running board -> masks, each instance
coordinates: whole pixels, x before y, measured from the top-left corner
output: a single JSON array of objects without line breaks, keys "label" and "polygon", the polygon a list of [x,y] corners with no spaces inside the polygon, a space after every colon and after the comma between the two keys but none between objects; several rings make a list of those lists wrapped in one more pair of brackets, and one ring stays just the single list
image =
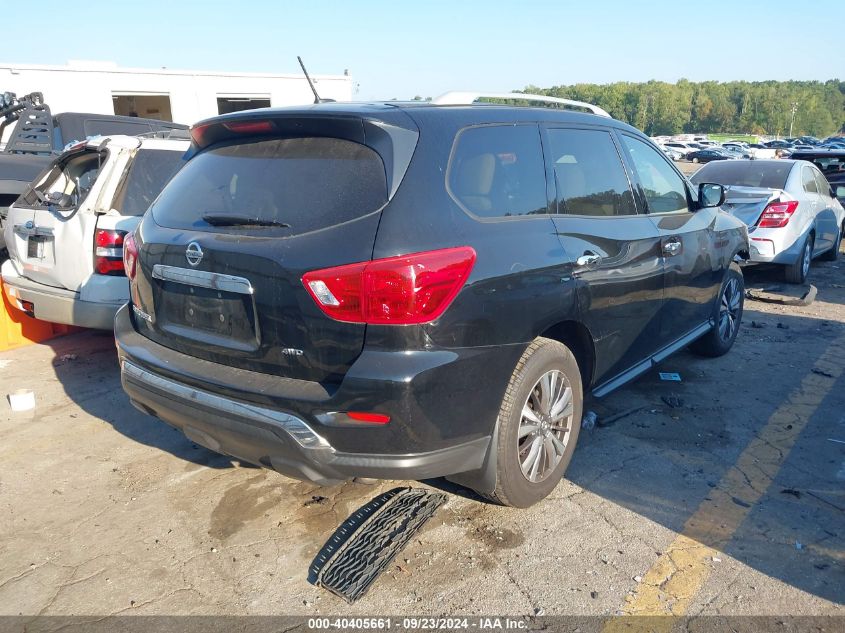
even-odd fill
[{"label": "running board", "polygon": [[364,595],[377,578],[390,564],[396,556],[446,501],[446,495],[419,488],[396,488],[377,497],[351,515],[335,532],[322,548],[312,564],[310,576],[313,582],[352,603]]}]

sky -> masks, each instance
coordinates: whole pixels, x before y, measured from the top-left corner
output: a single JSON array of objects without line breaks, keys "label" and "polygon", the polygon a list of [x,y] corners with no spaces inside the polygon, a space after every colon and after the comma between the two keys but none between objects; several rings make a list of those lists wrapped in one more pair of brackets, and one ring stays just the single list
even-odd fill
[{"label": "sky", "polygon": [[708,0],[667,2],[663,0],[528,0],[508,2],[502,0],[330,1],[205,0],[86,1],[48,0],[39,4],[39,12],[49,16],[51,26],[46,37],[34,29],[13,29],[15,23],[33,23],[32,7],[28,1],[5,0],[1,63],[34,64],[64,64],[71,60],[111,61],[126,67],[288,73],[299,72],[296,56],[301,55],[310,74],[342,74],[347,68],[356,83],[355,98],[363,100],[436,96],[449,90],[512,91],[531,85],[546,87],[576,83],[608,83],[616,81],[679,80],[845,79],[845,63],[840,44],[845,3],[804,0]]}]

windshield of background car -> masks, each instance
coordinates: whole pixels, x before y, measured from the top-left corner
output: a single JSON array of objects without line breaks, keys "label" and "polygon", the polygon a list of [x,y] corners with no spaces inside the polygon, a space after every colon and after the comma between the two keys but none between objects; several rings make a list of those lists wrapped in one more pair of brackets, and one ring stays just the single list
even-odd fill
[{"label": "windshield of background car", "polygon": [[210,232],[230,232],[233,226],[212,226],[202,216],[230,216],[246,218],[264,223],[284,223],[290,227],[274,229],[286,236],[322,229],[356,219],[381,208],[387,202],[387,188],[384,164],[377,153],[364,145],[337,138],[304,137],[280,139],[260,139],[212,147],[189,160],[170,182],[151,207],[152,216],[159,225],[179,229],[197,229]]},{"label": "windshield of background car", "polygon": [[141,216],[170,180],[185,163],[183,159],[184,152],[162,150],[140,149],[136,154],[128,170],[115,195],[112,207],[125,216]]},{"label": "windshield of background car", "polygon": [[760,188],[783,189],[793,164],[789,162],[741,161],[718,161],[720,162],[709,163],[703,167],[691,177],[691,181],[697,185],[704,182],[721,184],[725,186],[739,186]]}]

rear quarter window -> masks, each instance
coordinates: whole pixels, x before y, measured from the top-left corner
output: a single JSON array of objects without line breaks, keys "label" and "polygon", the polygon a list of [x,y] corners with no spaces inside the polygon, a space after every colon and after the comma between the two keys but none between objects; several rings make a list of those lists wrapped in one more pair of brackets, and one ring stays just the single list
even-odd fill
[{"label": "rear quarter window", "polygon": [[157,224],[171,228],[198,229],[211,232],[230,232],[237,227],[214,226],[202,219],[206,215],[236,216],[263,221],[289,224],[289,228],[276,229],[287,235],[295,235],[334,226],[363,216],[381,208],[387,202],[387,188],[384,164],[377,153],[364,145],[336,138],[306,138],[260,139],[209,148],[188,161],[170,182],[150,210]]},{"label": "rear quarter window", "polygon": [[458,134],[447,172],[448,189],[453,198],[467,211],[480,218],[508,217],[548,213],[544,160],[538,125],[492,125],[464,129]]},{"label": "rear quarter window", "polygon": [[160,193],[164,187],[185,163],[183,159],[184,152],[163,150],[139,149],[116,191],[112,207],[125,216],[141,216]]}]

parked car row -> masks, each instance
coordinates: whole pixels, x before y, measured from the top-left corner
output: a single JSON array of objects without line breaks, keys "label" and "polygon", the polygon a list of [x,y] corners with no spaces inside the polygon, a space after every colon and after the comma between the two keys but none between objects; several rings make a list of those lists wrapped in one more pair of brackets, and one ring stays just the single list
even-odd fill
[{"label": "parked car row", "polygon": [[[782,262],[791,281],[803,280],[812,256],[836,257],[845,214],[817,166],[805,161],[732,160],[709,163],[690,181],[672,164],[670,144],[659,147],[638,131],[588,104],[520,93],[519,100],[549,102],[590,111],[472,104],[481,95],[455,92],[428,103],[317,104],[312,106],[237,112],[197,123],[188,140],[111,136],[78,143],[53,160],[11,207],[5,229],[10,258],[0,270],[11,305],[39,318],[114,330],[124,388],[135,407],[180,429],[196,444],[299,478],[326,485],[354,477],[412,479],[445,476],[503,504],[526,507],[548,495],[564,474],[577,442],[585,396],[604,396],[685,346],[710,357],[728,353],[737,335],[743,311],[744,286],[740,260]],[[742,153],[714,144],[697,152]]]},{"label": "parked car row", "polygon": [[758,159],[789,158],[795,151],[836,150],[845,150],[845,136],[833,136],[822,140],[809,136],[781,139],[757,143],[750,143],[739,140],[731,140],[720,143],[699,137],[694,140],[683,141],[664,137],[653,139],[672,160],[687,160],[698,163],[705,163],[719,160],[736,159]]},{"label": "parked car row", "polygon": [[664,152],[674,160],[687,160],[697,163],[705,163],[717,160],[762,158],[775,158],[775,152],[766,148],[751,147],[737,142],[720,144],[714,142],[692,141],[665,141],[660,146]]}]

